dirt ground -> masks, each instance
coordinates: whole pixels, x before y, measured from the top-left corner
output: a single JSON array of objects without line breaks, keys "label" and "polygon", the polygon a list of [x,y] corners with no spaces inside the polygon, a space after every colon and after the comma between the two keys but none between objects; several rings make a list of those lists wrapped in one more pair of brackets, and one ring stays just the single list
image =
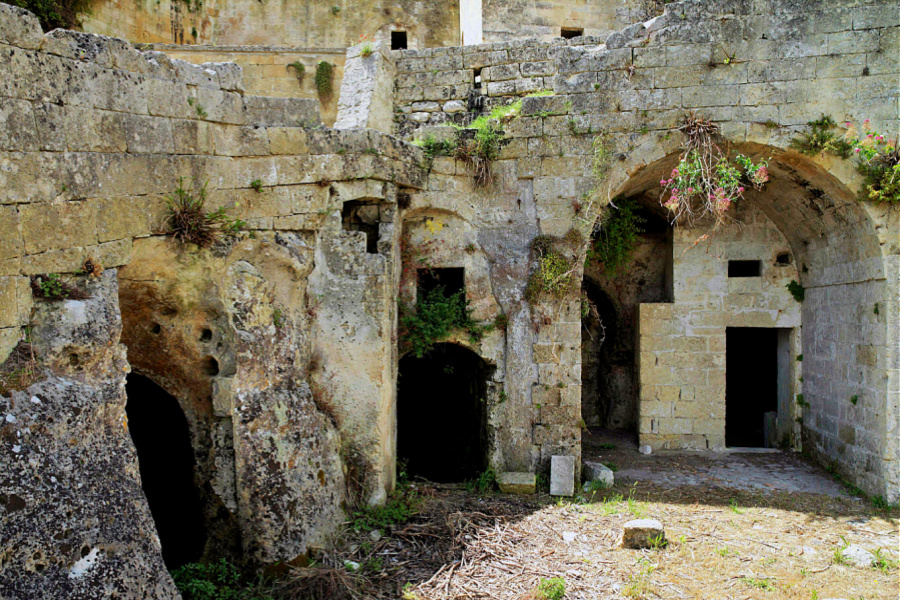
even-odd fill
[{"label": "dirt ground", "polygon": [[[820,469],[789,453],[722,455],[661,454],[643,457],[629,441],[597,435],[597,439],[585,440],[585,458],[611,462],[618,468],[616,486],[564,500],[547,495],[521,496],[470,493],[461,486],[412,485],[420,499],[415,516],[376,539],[363,532],[344,539],[344,551],[330,556],[330,562],[355,561],[367,581],[360,597],[428,600],[474,598],[521,599],[544,578],[563,577],[567,599],[660,598],[726,599],[898,599],[898,510],[875,509],[867,500],[851,497]],[[657,518],[665,524],[668,546],[655,550],[623,550],[616,545],[624,523],[633,518]],[[848,565],[839,552],[849,544],[858,545],[885,558],[879,568]]]}]

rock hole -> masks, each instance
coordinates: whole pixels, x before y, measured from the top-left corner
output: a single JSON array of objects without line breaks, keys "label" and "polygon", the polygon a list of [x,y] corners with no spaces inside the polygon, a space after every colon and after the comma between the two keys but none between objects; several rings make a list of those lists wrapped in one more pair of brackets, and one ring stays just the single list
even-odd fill
[{"label": "rock hole", "polygon": [[[194,456],[187,420],[177,400],[147,378],[133,373],[127,376],[126,383],[128,428],[138,455],[142,487],[160,538],[164,562],[169,570],[199,560],[206,542],[206,533],[199,495],[194,483]],[[82,549],[82,557],[86,556],[90,548],[86,546]]]},{"label": "rock hole", "polygon": [[161,332],[161,327],[159,323],[153,323],[150,330],[152,334],[157,335]]},{"label": "rock hole", "polygon": [[366,234],[366,253],[378,253],[377,247],[379,236],[379,226],[381,222],[381,210],[379,204],[362,201],[348,201],[343,204],[342,211],[342,227],[344,231],[360,231]]},{"label": "rock hole", "polygon": [[202,342],[207,342],[212,340],[213,335],[211,329],[204,328],[201,332],[199,339]]},{"label": "rock hole", "polygon": [[786,253],[781,253],[777,254],[776,259],[776,265],[791,265],[791,258],[789,253],[785,252]]},{"label": "rock hole", "polygon": [[584,28],[562,27],[560,36],[565,39],[572,39],[578,37],[584,36]]},{"label": "rock hole", "polygon": [[206,374],[210,376],[214,376],[218,375],[219,371],[219,365],[217,360],[213,356],[209,356],[204,359],[203,363],[203,367]]},{"label": "rock hole", "polygon": [[398,387],[398,459],[406,462],[407,472],[412,476],[439,482],[459,482],[474,478],[485,470],[487,465],[486,402],[489,368],[482,358],[468,349],[450,343],[440,343],[421,359],[409,354],[400,359]]}]

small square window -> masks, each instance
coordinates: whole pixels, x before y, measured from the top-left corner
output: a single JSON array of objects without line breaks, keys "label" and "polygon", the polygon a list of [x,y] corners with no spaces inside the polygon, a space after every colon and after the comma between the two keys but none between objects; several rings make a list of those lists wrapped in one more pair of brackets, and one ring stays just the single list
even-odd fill
[{"label": "small square window", "polygon": [[474,88],[479,90],[482,86],[482,68],[478,67],[473,70],[474,82]]},{"label": "small square window", "polygon": [[407,31],[391,31],[391,49],[394,50],[403,49],[407,49]]},{"label": "small square window", "polygon": [[584,29],[580,28],[562,27],[560,36],[566,39],[570,39],[583,36],[584,34]]},{"label": "small square window", "polygon": [[761,261],[757,260],[728,260],[728,278],[735,278],[760,277],[761,271]]},{"label": "small square window", "polygon": [[444,297],[450,297],[459,292],[464,292],[465,288],[464,279],[464,268],[433,268],[429,269],[418,269],[417,274],[417,293],[420,300],[438,288],[442,289]]}]

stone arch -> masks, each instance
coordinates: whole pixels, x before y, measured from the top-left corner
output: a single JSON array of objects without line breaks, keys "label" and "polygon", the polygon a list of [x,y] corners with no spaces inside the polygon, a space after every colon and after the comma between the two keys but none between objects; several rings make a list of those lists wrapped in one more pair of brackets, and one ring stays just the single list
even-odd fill
[{"label": "stone arch", "polygon": [[[887,366],[895,363],[897,355],[897,308],[896,301],[898,246],[886,237],[897,226],[898,212],[857,201],[860,181],[849,162],[827,157],[810,158],[785,149],[755,141],[735,144],[734,149],[754,158],[769,158],[770,181],[764,190],[747,192],[745,207],[761,212],[788,244],[798,280],[805,288],[805,299],[801,304],[795,349],[796,359],[791,368],[797,394],[802,394],[805,409],[792,402],[792,411],[803,423],[796,428],[795,448],[801,445],[821,462],[836,465],[839,471],[870,493],[896,499],[898,495],[896,468],[891,466],[899,444],[892,432],[898,419],[897,377]],[[660,195],[659,179],[677,163],[678,153],[673,141],[644,145],[627,155],[611,170],[610,196],[642,196],[652,205]],[[667,410],[658,389],[641,381],[642,422],[654,419],[646,409]],[[641,307],[642,331],[664,313],[653,305]],[[731,322],[726,314],[723,324]]]}]

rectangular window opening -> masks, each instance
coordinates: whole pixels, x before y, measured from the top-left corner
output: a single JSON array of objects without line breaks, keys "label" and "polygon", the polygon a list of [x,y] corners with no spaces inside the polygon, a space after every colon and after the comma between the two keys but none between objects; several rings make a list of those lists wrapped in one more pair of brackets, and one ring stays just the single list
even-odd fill
[{"label": "rectangular window opening", "polygon": [[457,293],[461,292],[465,293],[465,285],[464,268],[426,268],[418,269],[417,274],[417,290],[418,298],[422,299],[436,289],[441,288],[445,297],[449,297]]},{"label": "rectangular window opening", "polygon": [[407,31],[391,31],[391,49],[394,50],[403,49],[407,49]]},{"label": "rectangular window opening", "polygon": [[381,210],[379,204],[361,201],[348,201],[343,204],[342,211],[342,230],[347,231],[360,231],[366,234],[366,251],[373,254],[378,252],[379,226],[381,222]]},{"label": "rectangular window opening", "polygon": [[566,39],[570,39],[583,36],[584,34],[584,28],[561,27],[561,37]]},{"label": "rectangular window opening", "polygon": [[761,277],[761,261],[757,260],[728,260],[728,278],[736,278]]},{"label": "rectangular window opening", "polygon": [[482,85],[482,68],[474,68],[474,89],[480,89]]}]

